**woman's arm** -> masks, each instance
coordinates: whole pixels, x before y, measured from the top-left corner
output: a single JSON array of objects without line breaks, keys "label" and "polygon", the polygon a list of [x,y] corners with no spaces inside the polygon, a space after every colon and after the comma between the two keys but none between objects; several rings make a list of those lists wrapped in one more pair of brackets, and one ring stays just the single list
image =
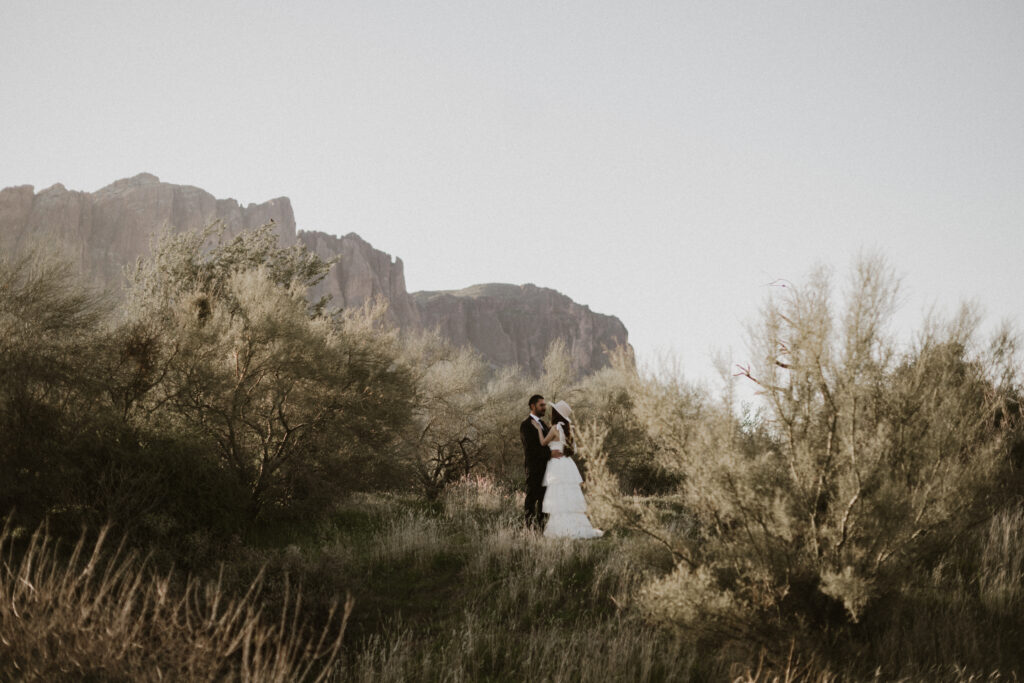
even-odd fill
[{"label": "woman's arm", "polygon": [[557,426],[553,426],[548,432],[547,436],[544,436],[540,424],[534,421],[534,425],[540,434],[541,439],[540,442],[543,447],[555,440],[558,434],[557,430]]}]

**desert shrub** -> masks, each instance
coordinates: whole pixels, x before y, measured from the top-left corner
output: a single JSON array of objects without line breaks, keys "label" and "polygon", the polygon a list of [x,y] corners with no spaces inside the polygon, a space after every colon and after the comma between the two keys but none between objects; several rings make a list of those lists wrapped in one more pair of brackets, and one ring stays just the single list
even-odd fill
[{"label": "desert shrub", "polygon": [[70,490],[79,475],[76,452],[89,437],[94,421],[93,405],[99,392],[98,359],[102,352],[103,329],[111,308],[109,300],[76,277],[70,263],[39,249],[0,256],[0,472],[0,515],[17,506],[24,518],[39,521],[55,503],[76,504]]},{"label": "desert shrub", "polygon": [[[418,489],[433,501],[448,486],[461,479],[479,474],[494,477],[505,487],[521,489],[524,479],[522,445],[518,426],[528,412],[527,397],[542,392],[551,404],[563,398],[572,404],[577,417],[584,415],[612,426],[615,473],[624,477],[624,486],[650,491],[670,489],[678,480],[655,460],[656,442],[649,437],[633,412],[631,387],[640,381],[627,348],[614,351],[612,367],[581,378],[563,340],[555,340],[546,352],[541,377],[528,377],[519,367],[491,368],[475,351],[450,345],[436,331],[405,336],[402,362],[414,371],[415,400],[414,421],[403,440],[402,451],[415,475]],[[578,457],[577,462],[585,472],[586,461]]]},{"label": "desert shrub", "polygon": [[298,247],[278,248],[270,225],[205,249],[212,229],[163,236],[148,259],[140,259],[132,276],[125,340],[141,340],[141,351],[119,375],[124,390],[111,393],[133,397],[122,402],[143,422],[166,421],[202,438],[251,494],[250,508],[254,519],[282,513],[298,518],[319,513],[338,494],[360,488],[363,473],[374,472],[376,460],[388,457],[399,432],[410,417],[412,387],[410,374],[399,360],[398,333],[382,324],[383,308],[371,305],[355,310],[324,312],[325,300],[311,306],[306,300],[307,288],[323,277],[330,264]]},{"label": "desert shrub", "polygon": [[[111,522],[123,536],[138,544],[168,541],[163,557],[190,564],[207,560],[210,551],[237,531],[238,488],[234,480],[225,478],[210,448],[158,423],[134,423],[126,419],[134,403],[129,391],[115,391],[116,380],[109,371],[126,348],[144,357],[149,351],[121,335],[110,298],[88,287],[65,260],[46,251],[32,250],[0,258],[0,470],[0,509],[5,516],[14,508],[24,524],[37,524],[47,518],[52,534],[75,535],[83,523],[93,528]],[[134,381],[150,383],[138,374]]]},{"label": "desert shrub", "polygon": [[214,451],[204,441],[184,435],[146,433],[141,443],[136,432],[126,429],[123,424],[106,432],[105,437],[120,433],[129,437],[119,441],[112,438],[97,439],[90,463],[75,486],[75,500],[91,502],[75,518],[93,528],[108,524],[135,547],[149,549],[158,566],[176,566],[186,571],[205,572],[226,556],[245,530],[248,522],[249,492],[230,471],[221,466]]},{"label": "desert shrub", "polygon": [[[303,288],[307,290],[323,280],[337,259],[324,260],[301,244],[281,248],[276,227],[272,222],[251,230],[244,230],[228,239],[226,223],[216,221],[201,229],[178,232],[169,227],[154,235],[147,257],[138,257],[134,266],[123,268],[127,281],[127,309],[136,312],[170,312],[164,306],[170,303],[191,302],[198,317],[210,313],[212,302],[216,301],[235,311],[238,307],[237,292],[228,285],[236,273],[262,268],[267,280],[281,289]],[[306,307],[308,317],[315,318],[325,312],[330,297],[326,295]]]},{"label": "desert shrub", "polygon": [[508,483],[522,479],[522,448],[517,427],[527,411],[526,401],[532,386],[518,368],[493,369],[473,350],[451,346],[434,331],[406,337],[403,362],[414,371],[415,399],[414,420],[403,441],[403,452],[407,454],[420,491],[433,501],[446,487],[464,478],[478,474],[494,475]]},{"label": "desert shrub", "polygon": [[[658,428],[668,423],[666,416],[658,413],[674,410],[681,419],[678,423],[692,428],[699,421],[702,397],[698,391],[686,384],[678,374],[670,382],[663,382],[660,374],[639,369],[627,348],[621,346],[610,353],[610,366],[583,378],[575,391],[577,419],[600,425],[604,428],[604,451],[607,455],[606,465],[619,483],[623,492],[644,495],[669,493],[677,488],[682,476],[673,453],[665,453],[664,449],[673,447],[673,442],[659,438]],[[579,453],[576,458],[586,468],[586,453]]]},{"label": "desert shrub", "polygon": [[574,363],[564,339],[559,337],[551,342],[545,352],[545,356],[542,362],[542,371],[537,383],[542,388],[552,403],[560,399],[568,399],[578,383],[580,374]]},{"label": "desert shrub", "polygon": [[11,680],[255,680],[280,681],[325,680],[338,654],[352,602],[347,602],[341,617],[319,632],[310,632],[300,619],[301,592],[292,592],[278,621],[267,618],[260,608],[260,579],[252,583],[240,599],[223,595],[219,584],[189,579],[179,588],[169,575],[157,575],[136,554],[123,552],[123,544],[112,553],[103,548],[109,528],[102,528],[89,548],[83,533],[69,555],[62,553],[43,525],[36,529],[26,543],[19,543],[10,524],[5,524],[0,534],[0,677]]},{"label": "desert shrub", "polygon": [[907,576],[924,573],[941,560],[943,551],[997,509],[1016,476],[1008,453],[1017,436],[1011,421],[998,421],[1014,383],[1012,336],[1003,331],[989,346],[977,342],[977,318],[967,307],[950,320],[928,319],[911,347],[900,349],[888,329],[899,286],[889,266],[877,256],[858,260],[842,308],[835,307],[828,270],[817,269],[805,285],[782,287],[751,328],[752,361],[741,373],[758,384],[766,411],[745,427],[728,404],[696,398],[673,382],[650,385],[641,392],[639,417],[683,480],[678,493],[684,523],[672,525],[643,501],[622,496],[597,429],[583,430],[599,517],[641,530],[662,542],[675,558],[676,570],[647,584],[636,602],[653,617],[685,628],[700,637],[772,648],[778,658],[789,635],[805,627],[851,626],[898,594]]},{"label": "desert shrub", "polygon": [[482,408],[479,424],[482,436],[490,446],[487,471],[497,479],[500,485],[506,488],[521,489],[524,485],[524,454],[519,429],[519,425],[529,411],[527,403],[529,396],[537,392],[538,382],[525,375],[517,368],[498,369],[487,383],[485,391],[488,399]]},{"label": "desert shrub", "polygon": [[428,332],[407,337],[404,350],[406,364],[416,372],[415,420],[406,434],[403,445],[420,490],[430,499],[435,499],[447,485],[469,475],[484,463],[487,445],[480,432],[478,421],[486,398],[482,390],[489,370],[479,355],[467,349],[457,349],[443,340],[437,333]]},{"label": "desert shrub", "polygon": [[993,614],[1008,615],[1024,615],[1024,509],[1015,506],[1000,511],[988,523],[978,548],[972,548],[970,556],[978,559],[976,570],[977,582],[980,599],[985,608]]}]

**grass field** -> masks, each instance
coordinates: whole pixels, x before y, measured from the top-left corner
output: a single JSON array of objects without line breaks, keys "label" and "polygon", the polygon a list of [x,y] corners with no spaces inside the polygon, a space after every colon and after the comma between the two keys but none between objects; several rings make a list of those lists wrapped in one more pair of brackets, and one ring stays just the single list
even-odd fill
[{"label": "grass field", "polygon": [[[0,677],[4,680],[164,680],[171,679],[381,681],[647,681],[1015,680],[1021,642],[1020,616],[1005,612],[1020,602],[1022,515],[994,520],[985,531],[978,578],[944,593],[939,579],[873,617],[858,640],[833,630],[805,631],[771,653],[741,642],[702,642],[687,633],[648,622],[632,602],[640,585],[673,569],[670,553],[650,537],[613,528],[592,542],[547,539],[522,527],[519,510],[522,493],[504,491],[482,477],[453,485],[433,504],[412,494],[359,494],[340,504],[331,518],[313,528],[281,526],[245,543],[218,572],[220,583],[162,575],[129,552],[93,552],[87,543],[69,556],[45,542],[26,546],[27,530],[6,529],[0,543],[6,570],[0,578]],[[353,599],[342,629],[330,603],[343,602],[347,593]],[[862,657],[842,658],[859,646]],[[307,649],[322,634],[318,649]]]}]

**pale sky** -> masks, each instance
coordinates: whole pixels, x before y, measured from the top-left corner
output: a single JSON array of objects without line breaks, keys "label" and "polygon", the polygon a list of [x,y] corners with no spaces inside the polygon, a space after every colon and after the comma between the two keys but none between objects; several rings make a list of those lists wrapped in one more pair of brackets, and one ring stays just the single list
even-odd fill
[{"label": "pale sky", "polygon": [[245,203],[290,196],[299,228],[339,234],[353,232],[405,262],[408,289],[449,289],[493,281],[545,285],[623,320],[642,359],[673,352],[691,377],[710,373],[709,351],[731,347],[737,361],[745,357],[742,323],[754,315],[774,278],[800,279],[819,260],[844,270],[861,246],[883,250],[906,280],[901,321],[912,327],[930,302],[952,310],[963,298],[981,301],[991,320],[1019,315],[1024,287],[1024,3],[989,1],[640,2],[636,1],[292,2],[0,1],[0,186],[56,184],[87,191],[144,171]]}]

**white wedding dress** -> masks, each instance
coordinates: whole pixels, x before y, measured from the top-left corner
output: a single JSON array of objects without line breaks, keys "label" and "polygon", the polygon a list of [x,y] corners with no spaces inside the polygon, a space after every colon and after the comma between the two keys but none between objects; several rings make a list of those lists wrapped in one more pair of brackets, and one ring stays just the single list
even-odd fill
[{"label": "white wedding dress", "polygon": [[[582,478],[574,461],[567,454],[560,457],[553,457],[548,461],[543,480],[545,491],[541,510],[549,515],[544,531],[544,537],[579,538],[595,538],[603,536],[603,531],[593,527],[585,513],[586,503],[580,486]],[[549,444],[551,451],[562,451],[566,440],[562,424],[558,423],[554,426],[558,431],[558,438]]]}]

